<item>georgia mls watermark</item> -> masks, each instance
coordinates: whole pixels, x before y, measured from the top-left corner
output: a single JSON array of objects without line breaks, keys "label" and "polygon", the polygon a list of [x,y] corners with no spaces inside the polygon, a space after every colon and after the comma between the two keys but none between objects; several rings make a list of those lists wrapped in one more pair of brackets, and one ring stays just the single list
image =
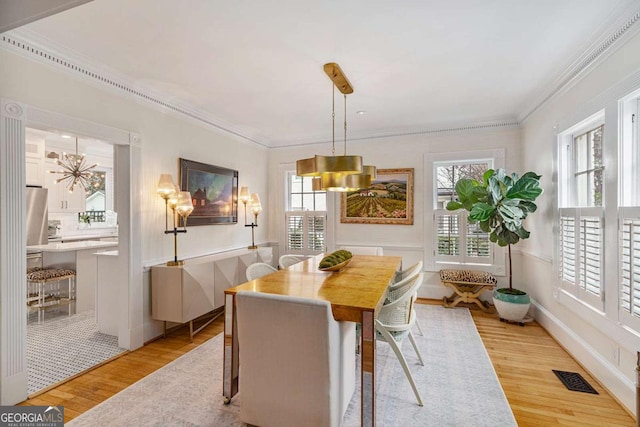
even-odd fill
[{"label": "georgia mls watermark", "polygon": [[64,427],[64,406],[0,406],[0,427]]}]

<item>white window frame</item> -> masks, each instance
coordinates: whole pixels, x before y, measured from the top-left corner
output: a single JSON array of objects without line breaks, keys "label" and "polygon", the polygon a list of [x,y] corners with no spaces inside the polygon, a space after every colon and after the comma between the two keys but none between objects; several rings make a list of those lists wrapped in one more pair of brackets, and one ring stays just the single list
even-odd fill
[{"label": "white window frame", "polygon": [[[425,167],[425,189],[424,242],[425,246],[424,261],[426,271],[437,271],[441,269],[470,267],[476,270],[488,271],[500,276],[505,276],[505,249],[491,243],[492,258],[490,263],[486,263],[486,258],[467,257],[454,260],[449,257],[437,256],[437,230],[436,215],[445,213],[459,215],[461,220],[466,219],[466,211],[447,211],[436,206],[437,195],[435,190],[436,184],[436,166],[445,163],[468,163],[480,161],[487,161],[492,169],[505,168],[505,149],[496,149],[494,150],[484,150],[442,153],[432,153],[426,154],[424,159]],[[466,232],[467,226],[461,227],[462,231],[461,238]]]},{"label": "white window frame", "polygon": [[[557,203],[558,232],[556,237],[557,271],[557,279],[561,289],[574,298],[603,313],[605,301],[605,271],[606,265],[604,257],[605,247],[605,196],[606,188],[603,188],[603,195],[602,206],[591,207],[583,206],[577,206],[577,198],[575,184],[575,176],[576,160],[574,154],[574,139],[578,136],[605,124],[603,139],[603,162],[605,158],[604,149],[607,143],[606,136],[605,111],[601,110],[582,121],[560,133],[557,138],[557,152],[558,196]],[[584,241],[585,229],[585,224],[594,218],[599,219],[599,230],[590,236],[599,240],[598,256],[593,254],[593,248],[589,249],[589,245]],[[575,259],[570,261],[571,269],[575,269],[575,276],[571,279],[567,277],[564,259],[570,259],[563,250],[563,238],[570,232],[573,238]],[[587,277],[595,274],[599,279],[599,290],[594,290],[593,284]],[[563,229],[563,218],[571,218],[573,231]],[[603,163],[603,170],[607,167]]]},{"label": "white window frame", "polygon": [[[639,118],[640,108],[640,90],[636,90],[619,101],[619,115],[620,125],[618,181],[619,185],[618,228],[618,273],[619,297],[617,302],[620,322],[636,331],[640,331],[640,313],[633,314],[629,305],[633,300],[635,306],[640,305],[640,272],[637,268],[629,270],[629,261],[633,262],[640,259],[640,244],[637,233],[633,242],[625,242],[625,238],[632,230],[629,223],[640,224],[640,166],[640,122]],[[625,294],[633,294],[625,302]]]},{"label": "white window frame", "polygon": [[[279,254],[281,255],[289,253],[307,255],[313,255],[321,252],[308,250],[296,251],[287,251],[288,238],[287,233],[287,215],[296,213],[296,211],[289,211],[290,189],[290,175],[296,173],[296,168],[295,163],[284,163],[279,165],[279,184],[277,190],[277,196],[280,201],[277,207],[277,212],[279,220],[278,235]],[[325,249],[334,247],[335,233],[335,222],[334,213],[335,199],[331,195],[327,193],[326,200],[326,211],[303,211],[307,216],[322,213],[326,214],[325,227]]]}]

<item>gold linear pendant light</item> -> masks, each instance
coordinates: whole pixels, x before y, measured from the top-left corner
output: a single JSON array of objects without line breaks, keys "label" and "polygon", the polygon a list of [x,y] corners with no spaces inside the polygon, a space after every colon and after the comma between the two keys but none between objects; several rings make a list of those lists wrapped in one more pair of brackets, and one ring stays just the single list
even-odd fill
[{"label": "gold linear pendant light", "polygon": [[[303,176],[314,177],[312,185],[314,191],[351,191],[370,186],[371,179],[375,177],[375,166],[362,166],[362,156],[347,156],[346,139],[347,124],[346,119],[346,95],[353,93],[353,88],[337,63],[328,63],[323,66],[325,72],[333,82],[332,117],[333,128],[332,147],[332,156],[317,155],[312,158],[303,159],[296,161],[297,176]],[[335,87],[344,95],[345,111],[344,129],[345,133],[344,146],[344,156],[335,156]]]}]

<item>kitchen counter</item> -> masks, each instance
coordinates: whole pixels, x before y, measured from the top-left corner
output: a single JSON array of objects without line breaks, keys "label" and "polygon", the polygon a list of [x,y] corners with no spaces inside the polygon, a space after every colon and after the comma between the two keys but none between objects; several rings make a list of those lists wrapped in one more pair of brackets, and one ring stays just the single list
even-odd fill
[{"label": "kitchen counter", "polygon": [[45,252],[63,252],[85,250],[98,249],[117,246],[119,242],[97,241],[90,240],[86,241],[71,242],[59,243],[50,243],[43,245],[39,245],[27,246],[27,250],[35,250]]},{"label": "kitchen counter", "polygon": [[49,242],[60,242],[62,241],[67,242],[83,240],[90,240],[104,238],[118,237],[117,234],[106,233],[100,234],[96,233],[91,235],[83,235],[61,236],[50,236],[48,239]]}]

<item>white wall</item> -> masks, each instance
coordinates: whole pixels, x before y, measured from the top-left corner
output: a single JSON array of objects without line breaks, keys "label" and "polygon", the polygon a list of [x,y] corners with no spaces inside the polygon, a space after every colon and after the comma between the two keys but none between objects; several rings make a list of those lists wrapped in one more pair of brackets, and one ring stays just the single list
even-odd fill
[{"label": "white wall", "polygon": [[557,268],[554,263],[554,232],[558,229],[554,217],[554,199],[556,195],[554,163],[555,134],[605,108],[605,182],[615,185],[618,177],[616,168],[618,123],[617,112],[617,100],[640,83],[640,35],[636,35],[574,86],[544,106],[523,124],[523,168],[541,174],[545,194],[540,198],[539,209],[528,221],[532,236],[520,246],[523,252],[522,271],[518,273],[523,288],[531,294],[538,306],[536,317],[559,342],[566,348],[633,412],[635,412],[635,396],[634,387],[636,355],[640,343],[638,335],[626,330],[618,321],[617,311],[616,238],[616,212],[617,194],[610,192],[606,194],[605,222],[607,229],[605,239],[606,287],[605,314],[598,313],[572,301],[557,288]]},{"label": "white wall", "polygon": [[[340,201],[338,193],[330,193],[330,197],[335,197],[334,209],[335,227],[334,231],[336,247],[343,245],[361,245],[382,246],[386,255],[403,256],[403,265],[407,266],[424,259],[424,247],[425,239],[432,239],[431,228],[425,229],[425,184],[424,157],[428,154],[500,149],[505,149],[507,170],[519,171],[520,167],[520,129],[516,127],[505,128],[435,133],[348,142],[348,154],[362,155],[365,164],[373,164],[379,169],[402,168],[414,168],[414,225],[340,224]],[[329,155],[331,151],[330,143],[311,147],[304,147],[270,150],[269,185],[272,189],[270,203],[283,210],[285,205],[284,192],[274,189],[282,185],[278,170],[288,165],[295,171],[295,160],[319,154]],[[448,293],[440,282],[437,272],[425,274],[425,285],[420,290],[420,296],[439,299]],[[272,221],[270,225],[270,238],[276,241],[284,232],[284,221]],[[427,217],[431,218],[431,213],[427,211]]]},{"label": "white wall", "polygon": [[[248,186],[268,200],[267,175],[267,154],[266,149],[228,135],[195,121],[159,109],[122,92],[48,65],[38,63],[0,48],[1,73],[0,78],[0,96],[50,111],[132,132],[138,133],[142,140],[142,191],[138,195],[141,205],[142,242],[142,264],[148,266],[161,263],[173,258],[173,237],[164,233],[164,202],[156,193],[157,180],[161,173],[171,173],[175,181],[179,180],[179,157],[238,170],[240,184]],[[184,258],[231,249],[246,247],[251,241],[250,231],[244,227],[244,216],[240,210],[238,224],[192,227],[187,234],[178,236],[178,256]],[[150,323],[148,302],[149,284],[147,279],[142,285],[145,298],[145,323]],[[267,242],[267,227],[258,227],[256,231],[256,244]],[[158,331],[158,327],[149,329],[143,338],[148,339]],[[269,210],[267,205],[261,221],[269,221]]]}]

